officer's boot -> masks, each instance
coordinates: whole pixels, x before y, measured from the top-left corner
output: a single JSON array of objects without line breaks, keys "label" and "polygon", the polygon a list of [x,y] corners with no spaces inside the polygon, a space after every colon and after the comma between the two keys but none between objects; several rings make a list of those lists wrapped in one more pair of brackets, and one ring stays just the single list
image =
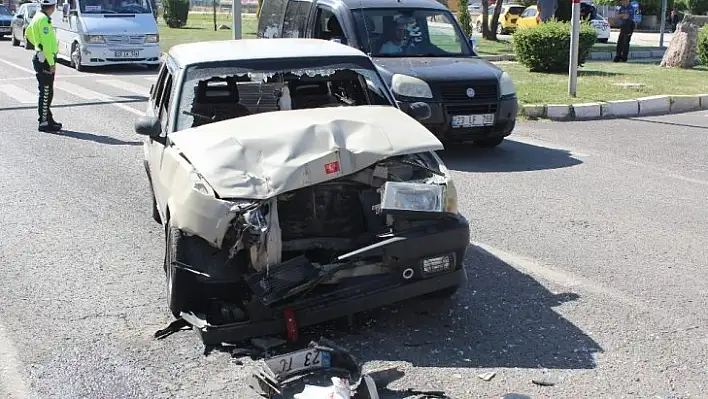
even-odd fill
[{"label": "officer's boot", "polygon": [[40,114],[38,130],[44,132],[55,132],[61,129],[52,119],[51,113],[49,109],[49,98],[51,87],[47,85],[45,85],[40,88],[39,104],[40,108],[39,112]]}]

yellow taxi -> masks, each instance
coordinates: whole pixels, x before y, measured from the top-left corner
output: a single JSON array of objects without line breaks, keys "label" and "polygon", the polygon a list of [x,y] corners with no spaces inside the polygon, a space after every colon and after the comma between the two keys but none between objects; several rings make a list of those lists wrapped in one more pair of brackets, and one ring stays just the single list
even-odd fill
[{"label": "yellow taxi", "polygon": [[[501,34],[513,31],[516,27],[518,17],[524,10],[524,6],[517,4],[504,4],[500,12],[496,30],[497,34]],[[482,32],[482,26],[483,16],[480,14],[477,18],[475,24],[475,28],[477,32]],[[488,22],[491,26],[492,17],[495,6],[491,6],[488,8],[489,18]]]},{"label": "yellow taxi", "polygon": [[518,28],[529,28],[537,26],[541,23],[540,20],[540,14],[538,10],[536,5],[526,7],[520,15],[516,23]]}]

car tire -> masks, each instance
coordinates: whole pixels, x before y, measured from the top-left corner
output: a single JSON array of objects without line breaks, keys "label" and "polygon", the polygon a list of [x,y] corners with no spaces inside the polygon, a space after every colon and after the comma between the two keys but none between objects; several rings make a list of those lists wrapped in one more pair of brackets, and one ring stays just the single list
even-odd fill
[{"label": "car tire", "polygon": [[481,22],[477,22],[476,25],[476,29],[477,33],[482,33],[482,26]]},{"label": "car tire", "polygon": [[497,35],[501,35],[502,34],[504,30],[501,24],[499,23],[498,22],[496,29],[496,33]]},{"label": "car tire", "polygon": [[12,46],[17,47],[20,45],[20,40],[15,39],[14,34],[12,36]]},{"label": "car tire", "polygon": [[70,58],[70,64],[72,68],[76,69],[76,71],[81,72],[85,69],[83,67],[81,64],[81,56],[80,49],[77,42],[73,42],[71,49]]},{"label": "car tire", "polygon": [[185,247],[184,237],[179,229],[173,227],[169,221],[166,230],[164,267],[166,278],[168,307],[175,318],[179,318],[182,311],[188,307],[189,302],[189,294],[195,285],[195,281],[190,274],[183,272],[179,272],[177,268],[171,262],[178,261],[185,263],[189,263],[187,258],[188,252]]},{"label": "car tire", "polygon": [[495,138],[490,138],[478,140],[475,140],[474,143],[476,145],[483,148],[491,148],[495,147],[499,145],[503,142],[504,138],[502,137],[493,137]]},{"label": "car tire", "polygon": [[34,48],[34,46],[29,41],[25,39],[24,44],[24,48],[27,50],[33,50]]},{"label": "car tire", "polygon": [[601,38],[603,39],[599,39],[597,40],[601,43],[608,43],[608,40],[610,39],[606,38]]}]

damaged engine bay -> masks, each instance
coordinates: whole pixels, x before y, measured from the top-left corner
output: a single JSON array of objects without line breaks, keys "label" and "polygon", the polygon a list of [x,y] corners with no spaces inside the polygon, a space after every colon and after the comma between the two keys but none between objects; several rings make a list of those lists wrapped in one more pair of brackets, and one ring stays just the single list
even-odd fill
[{"label": "damaged engine bay", "polygon": [[[388,158],[354,174],[284,193],[266,200],[227,200],[234,204],[235,215],[219,250],[196,235],[182,237],[185,250],[173,262],[185,281],[189,280],[191,294],[184,311],[199,319],[197,324],[213,326],[271,320],[289,306],[311,308],[382,284],[382,279],[389,279],[393,285],[420,276],[421,272],[386,254],[384,247],[403,239],[399,234],[409,232],[425,232],[457,214],[455,189],[441,160],[431,151]],[[440,269],[453,269],[463,254],[454,253],[439,259]],[[416,203],[413,210],[403,209],[402,200]],[[395,187],[397,196],[389,195]]]}]

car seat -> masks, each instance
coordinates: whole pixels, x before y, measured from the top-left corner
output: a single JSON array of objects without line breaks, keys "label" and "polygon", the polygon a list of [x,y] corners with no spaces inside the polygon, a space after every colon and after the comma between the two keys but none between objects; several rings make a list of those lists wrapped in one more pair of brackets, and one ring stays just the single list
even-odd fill
[{"label": "car seat", "polygon": [[239,92],[236,77],[230,77],[224,78],[218,77],[214,77],[207,80],[200,81],[195,89],[195,96],[191,112],[200,115],[214,119],[210,121],[196,116],[194,121],[193,126],[197,126],[213,122],[226,120],[244,116],[250,115],[249,109],[240,103]]},{"label": "car seat", "polygon": [[290,92],[292,105],[292,109],[323,108],[321,107],[336,106],[340,104],[335,97],[331,95],[328,87],[327,82],[310,82],[292,81],[288,84]]}]

